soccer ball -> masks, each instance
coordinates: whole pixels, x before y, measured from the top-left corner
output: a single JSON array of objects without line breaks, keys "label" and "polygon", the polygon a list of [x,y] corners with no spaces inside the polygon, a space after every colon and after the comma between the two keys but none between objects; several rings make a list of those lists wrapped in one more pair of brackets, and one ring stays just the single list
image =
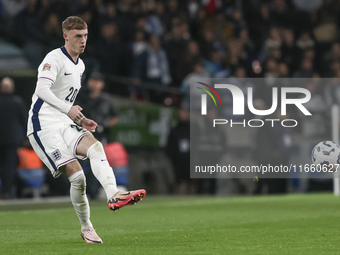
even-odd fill
[{"label": "soccer ball", "polygon": [[334,166],[336,164],[340,164],[340,146],[337,144],[331,141],[322,141],[315,146],[312,151],[311,157],[314,165],[324,165],[332,167],[330,165]]}]

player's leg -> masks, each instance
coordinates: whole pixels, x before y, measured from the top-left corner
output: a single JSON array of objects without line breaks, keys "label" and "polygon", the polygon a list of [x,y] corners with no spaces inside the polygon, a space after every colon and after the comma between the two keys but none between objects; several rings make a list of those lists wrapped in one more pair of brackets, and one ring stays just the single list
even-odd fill
[{"label": "player's leg", "polygon": [[72,203],[80,221],[81,225],[81,230],[91,227],[93,227],[90,221],[90,211],[89,204],[88,200],[86,196],[86,179],[81,167],[78,161],[73,161],[59,168],[59,171],[66,175],[70,182],[70,195]]},{"label": "player's leg", "polygon": [[61,129],[57,129],[55,130],[40,131],[32,134],[28,137],[33,148],[39,157],[49,169],[54,177],[57,178],[62,172],[66,175],[70,181],[71,185],[70,191],[71,199],[73,205],[81,223],[82,234],[82,238],[85,233],[89,240],[84,239],[87,242],[101,242],[101,238],[97,237],[90,221],[90,212],[88,200],[85,193],[86,183],[85,176],[79,163],[74,156],[73,153],[65,143],[65,142],[61,135]]},{"label": "player's leg", "polygon": [[78,161],[73,161],[61,167],[60,166],[59,171],[65,174],[68,178],[70,182],[70,195],[73,206],[77,214],[81,224],[81,230],[82,234],[81,235],[84,240],[88,243],[102,243],[102,241],[96,233],[90,220],[90,208],[88,200],[86,194],[86,179],[83,171]]},{"label": "player's leg", "polygon": [[72,148],[74,157],[85,159],[87,156],[90,160],[90,163],[92,171],[94,175],[101,184],[105,191],[108,198],[112,196],[118,192],[115,177],[111,168],[108,163],[102,146],[93,136],[90,132],[83,128],[79,126],[75,125],[66,125],[63,134],[63,138],[69,148]]},{"label": "player's leg", "polygon": [[77,155],[81,155],[86,156],[90,159],[90,163],[92,171],[94,175],[100,183],[104,189],[108,200],[110,198],[119,191],[116,184],[116,180],[113,171],[108,162],[102,144],[91,135],[87,135],[82,138],[78,144],[76,151]]},{"label": "player's leg", "polygon": [[108,162],[104,150],[103,145],[98,141],[91,135],[85,135],[80,141],[77,146],[76,151],[77,155],[82,155],[87,156],[90,160],[91,168],[95,177],[96,177],[103,187],[106,193],[108,201],[108,207],[115,211],[121,207],[134,204],[140,200],[144,197],[146,193],[143,189],[134,191],[126,192],[121,192],[117,189],[116,180],[113,171]]}]

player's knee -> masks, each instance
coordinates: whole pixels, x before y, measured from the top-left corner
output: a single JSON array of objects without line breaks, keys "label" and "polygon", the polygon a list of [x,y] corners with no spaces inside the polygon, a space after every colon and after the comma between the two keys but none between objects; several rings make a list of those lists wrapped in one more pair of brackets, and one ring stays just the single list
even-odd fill
[{"label": "player's knee", "polygon": [[78,171],[69,177],[69,182],[70,180],[71,186],[72,186],[76,189],[83,190],[85,190],[86,186],[86,178],[83,171]]},{"label": "player's knee", "polygon": [[89,148],[87,152],[87,157],[91,159],[93,156],[104,153],[104,149],[102,143],[100,141],[96,141],[96,142],[92,144]]}]

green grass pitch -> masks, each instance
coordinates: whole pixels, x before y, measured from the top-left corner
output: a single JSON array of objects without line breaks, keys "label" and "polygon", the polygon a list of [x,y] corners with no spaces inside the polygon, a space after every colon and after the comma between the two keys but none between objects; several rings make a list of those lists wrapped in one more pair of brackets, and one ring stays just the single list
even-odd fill
[{"label": "green grass pitch", "polygon": [[104,201],[91,201],[91,219],[99,235],[103,240],[104,244],[87,244],[80,238],[80,226],[76,215],[71,205],[67,203],[53,204],[10,206],[0,206],[0,254],[83,254],[99,255],[104,254],[211,254],[290,254],[340,254],[340,198],[329,194],[265,196],[253,197],[173,197],[147,196],[137,205],[124,208],[115,213],[107,209]]}]

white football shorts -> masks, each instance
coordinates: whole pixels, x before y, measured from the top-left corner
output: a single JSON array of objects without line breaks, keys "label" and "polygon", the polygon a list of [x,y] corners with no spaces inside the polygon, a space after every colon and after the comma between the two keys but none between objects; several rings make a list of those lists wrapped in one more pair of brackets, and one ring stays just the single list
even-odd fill
[{"label": "white football shorts", "polygon": [[86,156],[76,155],[76,149],[80,139],[86,135],[92,135],[89,131],[75,124],[66,124],[55,128],[56,129],[50,129],[42,130],[33,133],[28,136],[30,142],[33,148],[39,157],[50,170],[54,178],[59,177],[61,173],[58,169],[62,166],[75,160],[78,158],[84,160],[87,158]]}]

